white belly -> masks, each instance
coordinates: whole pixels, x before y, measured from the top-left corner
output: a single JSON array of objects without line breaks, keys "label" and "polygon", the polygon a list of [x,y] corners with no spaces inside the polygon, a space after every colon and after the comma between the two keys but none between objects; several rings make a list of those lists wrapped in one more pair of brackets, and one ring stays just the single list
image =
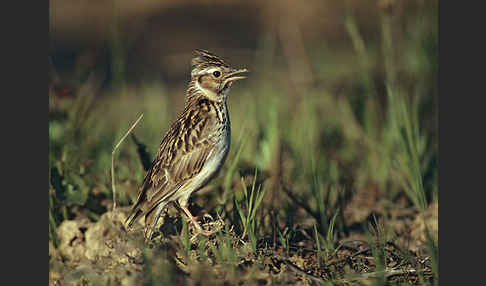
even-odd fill
[{"label": "white belly", "polygon": [[185,190],[178,198],[174,198],[184,201],[187,201],[189,197],[193,192],[198,190],[206,185],[211,179],[215,177],[221,168],[229,152],[231,138],[230,134],[230,130],[229,126],[225,129],[227,130],[225,138],[218,143],[210,156],[208,161],[204,165],[200,172],[192,179],[188,185],[182,186]]}]

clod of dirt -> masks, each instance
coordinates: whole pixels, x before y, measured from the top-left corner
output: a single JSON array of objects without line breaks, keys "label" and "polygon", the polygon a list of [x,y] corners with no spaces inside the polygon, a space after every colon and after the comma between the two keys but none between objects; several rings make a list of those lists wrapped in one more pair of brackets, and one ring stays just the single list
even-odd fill
[{"label": "clod of dirt", "polygon": [[100,220],[86,231],[86,251],[85,256],[90,260],[109,258],[117,263],[128,263],[130,258],[135,259],[141,257],[142,254],[140,249],[136,246],[136,242],[128,236],[124,228],[123,223],[126,217],[124,213],[120,212],[106,212],[100,219]]},{"label": "clod of dirt", "polygon": [[60,253],[63,257],[71,262],[77,262],[81,261],[84,257],[85,250],[85,231],[93,224],[87,219],[83,219],[79,220],[69,220],[65,221],[58,227],[57,232],[58,237],[60,242],[58,249]]},{"label": "clod of dirt", "polygon": [[89,282],[100,285],[105,284],[109,281],[98,271],[91,265],[87,263],[83,263],[78,265],[75,269],[71,271],[64,277],[64,281],[69,285],[79,285],[79,284],[83,285],[83,283]]},{"label": "clod of dirt", "polygon": [[126,216],[123,212],[119,211],[104,213],[98,222],[93,223],[86,219],[66,221],[63,222],[57,230],[60,243],[58,250],[63,257],[70,262],[69,265],[60,270],[63,282],[69,285],[82,285],[87,282],[94,284],[92,285],[111,283],[118,285],[138,285],[141,280],[143,257],[141,247],[142,241],[134,237],[125,231],[123,224]]}]

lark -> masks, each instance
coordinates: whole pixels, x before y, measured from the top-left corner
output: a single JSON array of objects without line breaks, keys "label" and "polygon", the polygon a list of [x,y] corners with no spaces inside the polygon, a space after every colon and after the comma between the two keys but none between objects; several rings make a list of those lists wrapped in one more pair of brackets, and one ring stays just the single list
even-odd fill
[{"label": "lark", "polygon": [[229,152],[231,139],[230,119],[227,104],[228,92],[234,82],[246,78],[247,69],[235,69],[229,66],[223,59],[208,51],[197,49],[191,63],[191,79],[186,94],[185,108],[163,138],[158,152],[140,187],[138,198],[132,207],[125,224],[129,230],[135,221],[142,216],[146,217],[144,235],[147,240],[151,239],[158,221],[165,207],[172,202],[187,215],[198,234],[208,235],[212,233],[203,229],[188,208],[188,201],[191,195],[205,186],[218,174]]}]

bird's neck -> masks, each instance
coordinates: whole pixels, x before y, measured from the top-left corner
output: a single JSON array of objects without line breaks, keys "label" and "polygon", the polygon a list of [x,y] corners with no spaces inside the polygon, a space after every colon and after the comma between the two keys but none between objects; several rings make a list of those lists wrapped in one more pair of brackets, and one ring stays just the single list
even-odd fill
[{"label": "bird's neck", "polygon": [[192,80],[189,84],[186,94],[186,101],[185,105],[186,107],[196,102],[202,98],[205,98],[213,102],[218,104],[222,104],[226,107],[227,91],[224,92],[224,94],[216,94],[212,92],[203,89],[198,85],[196,81]]}]

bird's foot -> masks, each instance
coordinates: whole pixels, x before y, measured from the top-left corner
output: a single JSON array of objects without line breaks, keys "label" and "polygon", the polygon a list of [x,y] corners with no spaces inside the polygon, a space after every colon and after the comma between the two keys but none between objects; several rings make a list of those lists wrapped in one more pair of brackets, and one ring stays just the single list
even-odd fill
[{"label": "bird's foot", "polygon": [[194,243],[199,235],[203,235],[204,236],[209,237],[214,234],[218,232],[219,230],[220,229],[214,230],[209,230],[199,229],[195,229],[193,236],[190,239],[191,243]]},{"label": "bird's foot", "polygon": [[220,231],[223,227],[222,220],[220,220],[214,221],[213,219],[210,215],[204,215],[204,217],[208,217],[212,219],[213,221],[205,224],[205,225],[209,226],[210,230],[203,229],[199,223],[193,219],[192,223],[194,227],[194,233],[192,237],[191,238],[191,242],[195,242],[196,238],[200,235],[202,235],[208,237]]},{"label": "bird's foot", "polygon": [[202,216],[202,217],[204,220],[205,222],[206,220],[206,218],[209,222],[213,222],[214,220],[214,218],[208,213],[204,213]]}]

